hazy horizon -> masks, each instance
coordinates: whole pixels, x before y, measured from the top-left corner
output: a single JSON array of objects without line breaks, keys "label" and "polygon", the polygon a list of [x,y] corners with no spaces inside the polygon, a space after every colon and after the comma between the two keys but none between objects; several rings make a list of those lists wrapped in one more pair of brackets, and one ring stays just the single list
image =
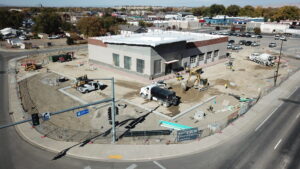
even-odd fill
[{"label": "hazy horizon", "polygon": [[188,7],[209,6],[213,4],[222,4],[226,6],[234,4],[235,5],[243,6],[247,5],[268,7],[270,6],[275,7],[288,5],[292,5],[299,6],[300,4],[299,0],[288,0],[283,2],[282,0],[262,0],[264,1],[254,0],[250,2],[243,0],[223,0],[222,3],[218,0],[202,0],[200,3],[199,0],[167,0],[164,1],[160,0],[153,0],[149,1],[143,0],[127,0],[126,2],[123,0],[100,0],[102,1],[96,0],[84,0],[86,1],[78,0],[63,0],[65,1],[57,0],[46,1],[44,0],[30,0],[30,2],[22,0],[1,0],[0,5],[3,6],[29,7],[37,7],[41,5],[41,4],[45,7],[107,7],[124,6],[128,5],[131,6],[153,6],[184,7],[182,6]]}]

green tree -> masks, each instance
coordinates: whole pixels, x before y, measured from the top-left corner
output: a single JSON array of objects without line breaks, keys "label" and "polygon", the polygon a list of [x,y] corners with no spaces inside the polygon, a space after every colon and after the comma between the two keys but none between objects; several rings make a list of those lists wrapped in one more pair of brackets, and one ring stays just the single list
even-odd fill
[{"label": "green tree", "polygon": [[94,36],[104,35],[106,32],[104,29],[103,22],[100,17],[97,17],[93,16],[91,17],[84,17],[79,20],[77,24],[77,28],[81,31],[80,32],[89,37]]},{"label": "green tree", "polygon": [[75,28],[71,23],[67,22],[62,22],[61,27],[62,30],[67,31],[75,31]]},{"label": "green tree", "polygon": [[265,8],[261,7],[262,6],[257,6],[254,11],[254,17],[263,17],[264,16]]},{"label": "green tree", "polygon": [[138,22],[138,25],[142,27],[146,27],[146,22],[141,20],[141,21]]},{"label": "green tree", "polygon": [[210,15],[212,16],[216,15],[225,14],[225,9],[227,9],[223,6],[225,5],[214,4],[210,6]]},{"label": "green tree", "polygon": [[11,27],[16,29],[20,27],[21,25],[22,27],[22,21],[24,20],[25,16],[25,14],[21,12],[15,12],[17,11],[10,12],[7,10],[0,10],[0,29],[6,28],[7,27]]},{"label": "green tree", "polygon": [[226,10],[226,15],[231,16],[237,16],[238,15],[240,10],[240,6],[236,5],[231,5],[227,7]]},{"label": "green tree", "polygon": [[260,34],[261,33],[261,29],[259,27],[255,27],[253,30],[255,34]]},{"label": "green tree", "polygon": [[275,14],[274,17],[275,20],[277,21],[290,19],[291,20],[298,20],[300,18],[299,15],[300,15],[299,8],[295,6],[286,6],[279,8]]},{"label": "green tree", "polygon": [[246,16],[253,17],[254,15],[254,9],[255,11],[254,7],[253,7],[249,5],[245,6],[244,7],[240,9],[239,14],[239,16]]},{"label": "green tree", "polygon": [[273,8],[269,7],[268,8],[264,8],[263,11],[263,16],[265,19],[265,21],[268,21],[270,19],[272,21],[274,21],[274,16],[277,10],[277,8]]},{"label": "green tree", "polygon": [[51,12],[42,12],[41,14],[34,18],[35,24],[33,28],[34,31],[39,32],[45,33],[49,34],[56,33],[60,32],[60,27],[61,27],[63,22],[62,21],[59,15],[55,13]]},{"label": "green tree", "polygon": [[192,15],[199,16],[208,16],[209,14],[209,9],[210,8],[206,7],[202,6],[204,7],[194,8],[193,8],[191,12],[194,14]]}]

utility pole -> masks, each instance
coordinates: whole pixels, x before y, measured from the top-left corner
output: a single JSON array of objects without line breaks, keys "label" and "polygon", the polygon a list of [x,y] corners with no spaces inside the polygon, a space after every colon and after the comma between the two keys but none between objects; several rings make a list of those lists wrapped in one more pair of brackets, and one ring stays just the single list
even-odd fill
[{"label": "utility pole", "polygon": [[116,113],[115,109],[116,111],[115,106],[115,95],[114,80],[114,76],[111,81],[112,81],[112,143],[115,143],[116,139],[116,135],[115,122],[115,114],[116,116],[115,112]]},{"label": "utility pole", "polygon": [[281,40],[281,44],[279,57],[276,70],[275,72],[274,81],[274,86],[276,86],[278,76],[280,63],[281,56],[282,52],[283,40]]}]

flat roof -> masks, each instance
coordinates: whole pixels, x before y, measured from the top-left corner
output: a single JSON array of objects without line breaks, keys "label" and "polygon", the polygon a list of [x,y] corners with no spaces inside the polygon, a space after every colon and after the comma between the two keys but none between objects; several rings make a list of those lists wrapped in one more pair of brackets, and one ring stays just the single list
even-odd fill
[{"label": "flat roof", "polygon": [[182,32],[176,31],[152,31],[154,32],[142,33],[135,34],[119,35],[108,36],[96,37],[92,37],[92,39],[95,39],[100,40],[104,43],[115,44],[139,45],[143,45],[150,46],[154,47],[159,45],[183,41],[187,42],[193,42],[209,40],[213,39],[217,39],[226,36],[218,35],[214,35],[203,33]]}]

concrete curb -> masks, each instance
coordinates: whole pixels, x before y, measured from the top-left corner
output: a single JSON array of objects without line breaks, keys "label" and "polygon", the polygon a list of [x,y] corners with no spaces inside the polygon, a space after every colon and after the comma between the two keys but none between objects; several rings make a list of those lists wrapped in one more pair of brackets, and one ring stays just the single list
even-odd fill
[{"label": "concrete curb", "polygon": [[[300,70],[290,77],[277,88],[270,93],[259,100],[257,104],[252,107],[244,116],[236,121],[234,126],[230,125],[225,128],[221,134],[217,134],[204,138],[200,141],[194,141],[189,143],[183,144],[157,145],[123,145],[101,144],[87,144],[84,148],[76,147],[72,148],[67,154],[69,156],[81,159],[100,161],[112,161],[116,162],[133,161],[147,161],[157,159],[164,159],[177,157],[194,154],[208,150],[230,140],[230,138],[239,136],[242,133],[250,132],[254,128],[253,126],[263,118],[268,115],[269,111],[274,109],[281,101],[279,100],[275,100],[270,104],[269,99],[273,99],[279,97],[286,97],[295,89],[294,84],[298,85],[300,81]],[[57,153],[76,144],[75,142],[70,142],[58,141],[48,138],[43,138],[42,135],[35,130],[31,128],[30,124],[28,123],[16,126],[17,131],[22,138],[31,144],[45,150]],[[23,111],[18,99],[16,88],[16,80],[14,75],[8,74],[9,84],[10,82],[9,89],[10,111],[15,112],[12,117],[13,122],[14,121],[23,119]],[[120,156],[123,158],[116,159],[109,156]],[[8,66],[10,67],[11,65],[10,61]]]}]

